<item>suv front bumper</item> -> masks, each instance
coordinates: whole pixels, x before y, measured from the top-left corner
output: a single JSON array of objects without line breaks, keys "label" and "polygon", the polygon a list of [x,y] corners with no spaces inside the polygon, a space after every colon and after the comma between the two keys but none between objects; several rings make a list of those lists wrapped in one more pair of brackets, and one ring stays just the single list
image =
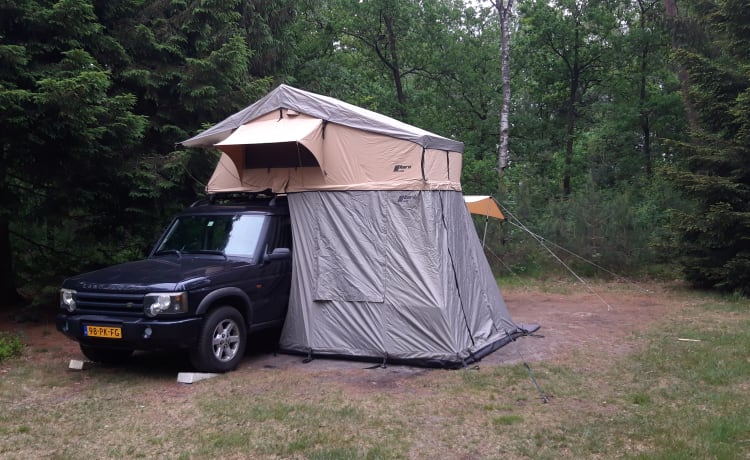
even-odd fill
[{"label": "suv front bumper", "polygon": [[[80,315],[58,314],[55,328],[70,338],[84,344],[136,350],[171,350],[192,347],[197,341],[202,323],[202,318],[198,317],[178,319],[166,319],[126,318],[96,315]],[[87,326],[96,326],[121,328],[121,338],[107,338],[89,337],[85,332]]]}]

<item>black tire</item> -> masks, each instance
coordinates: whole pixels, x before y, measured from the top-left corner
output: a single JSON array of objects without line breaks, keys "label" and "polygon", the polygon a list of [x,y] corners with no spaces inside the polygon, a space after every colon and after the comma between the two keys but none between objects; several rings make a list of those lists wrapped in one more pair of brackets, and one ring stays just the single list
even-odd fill
[{"label": "black tire", "polygon": [[83,344],[80,344],[80,348],[85,357],[92,361],[107,364],[120,364],[128,360],[133,353],[133,350],[116,348],[100,347]]},{"label": "black tire", "polygon": [[196,346],[189,351],[190,360],[195,370],[202,372],[227,372],[235,369],[244,357],[247,344],[246,326],[243,317],[234,307],[222,306],[210,312],[206,317]]}]

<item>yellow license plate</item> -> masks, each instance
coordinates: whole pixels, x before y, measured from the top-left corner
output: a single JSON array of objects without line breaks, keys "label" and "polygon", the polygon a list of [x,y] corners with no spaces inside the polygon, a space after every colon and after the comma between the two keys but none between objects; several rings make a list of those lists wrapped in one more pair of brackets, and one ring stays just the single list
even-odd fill
[{"label": "yellow license plate", "polygon": [[91,325],[87,325],[85,328],[85,335],[89,337],[93,337],[115,339],[122,339],[122,331],[120,327],[95,326]]}]

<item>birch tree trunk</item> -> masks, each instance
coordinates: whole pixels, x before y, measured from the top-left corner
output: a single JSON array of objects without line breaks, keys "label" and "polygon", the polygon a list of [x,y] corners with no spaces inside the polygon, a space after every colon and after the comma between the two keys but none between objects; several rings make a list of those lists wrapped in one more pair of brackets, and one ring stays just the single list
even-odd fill
[{"label": "birch tree trunk", "polygon": [[501,63],[502,85],[502,101],[500,115],[500,131],[498,151],[498,172],[502,172],[509,164],[509,115],[511,96],[510,63],[510,22],[512,15],[513,0],[497,0],[493,0],[492,3],[497,10],[499,15],[501,28]]},{"label": "birch tree trunk", "polygon": [[[695,130],[698,125],[698,115],[689,98],[689,78],[687,72],[679,62],[676,62],[676,71],[680,85],[686,112],[688,125],[691,130]],[[677,0],[664,0],[665,13],[672,42],[672,48],[675,50],[680,49],[682,45],[679,40],[677,31],[678,11]]]}]

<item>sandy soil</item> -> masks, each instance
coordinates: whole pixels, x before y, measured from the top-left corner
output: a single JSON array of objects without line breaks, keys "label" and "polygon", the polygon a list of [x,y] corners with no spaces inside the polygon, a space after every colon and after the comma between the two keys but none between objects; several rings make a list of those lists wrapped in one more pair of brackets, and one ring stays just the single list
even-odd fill
[{"label": "sandy soil", "polygon": [[[484,367],[529,362],[565,363],[571,355],[591,354],[592,359],[601,359],[634,351],[639,343],[635,335],[681,307],[682,301],[673,292],[674,286],[660,285],[638,286],[627,284],[612,284],[589,286],[567,283],[557,286],[547,286],[545,291],[533,287],[509,289],[503,293],[511,315],[516,323],[536,323],[542,327],[533,337],[523,337],[484,358],[478,365]],[[388,364],[386,372],[359,372],[373,364],[346,360],[316,359],[306,364],[300,356],[273,353],[273,339],[259,337],[250,342],[250,350],[237,372],[248,372],[260,368],[297,368],[301,372],[323,373],[333,379],[362,388],[396,388],[403,379],[426,372],[425,369]],[[76,344],[55,330],[53,309],[29,317],[22,309],[0,310],[0,331],[18,331],[27,347],[23,359],[35,361],[53,361],[66,369],[71,359],[84,360]],[[158,355],[138,353],[126,367],[134,372],[155,372],[168,374],[188,370],[187,361],[183,354]]]}]

